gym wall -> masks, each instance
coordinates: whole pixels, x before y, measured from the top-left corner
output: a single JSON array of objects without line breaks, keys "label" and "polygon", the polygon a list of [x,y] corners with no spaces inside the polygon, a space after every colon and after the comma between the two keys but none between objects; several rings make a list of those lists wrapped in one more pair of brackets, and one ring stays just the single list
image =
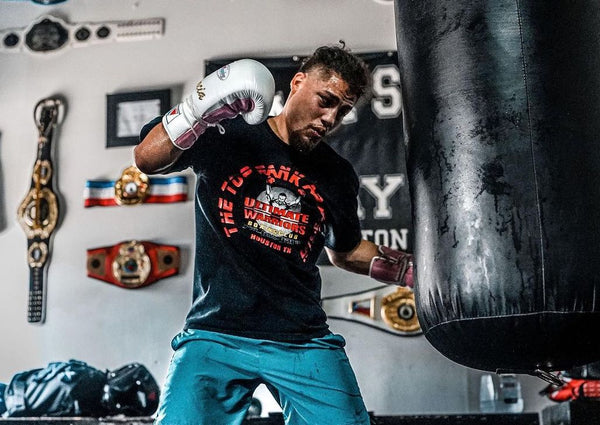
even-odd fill
[{"label": "gym wall", "polygon": [[[393,2],[370,0],[201,0],[71,0],[49,7],[26,1],[0,1],[0,29],[25,27],[46,13],[70,23],[99,22],[157,17],[166,19],[164,35],[154,40],[100,43],[48,53],[0,52],[0,271],[0,329],[3,340],[0,351],[0,382],[8,382],[15,373],[61,360],[78,359],[104,370],[135,361],[145,364],[161,383],[171,355],[170,338],[180,330],[190,302],[193,265],[193,202],[125,207],[89,208],[83,207],[83,191],[87,179],[116,179],[132,161],[131,147],[106,147],[106,94],[171,88],[172,102],[177,102],[203,74],[205,60],[219,57],[307,55],[318,45],[335,43],[342,38],[354,52],[396,50]],[[332,320],[330,328],[346,337],[348,354],[353,364],[368,409],[380,415],[478,412],[480,372],[455,364],[436,351],[422,336],[406,337],[391,335],[362,325]],[[55,187],[60,194],[61,218],[53,240],[49,269],[46,322],[38,326],[26,322],[29,273],[26,260],[26,238],[16,219],[17,208],[28,191],[37,143],[37,132],[32,118],[34,105],[42,98],[58,94],[67,101],[67,112],[54,137]],[[86,249],[114,244],[127,239],[142,239],[181,247],[181,274],[137,290],[128,290],[86,277]],[[369,279],[323,265],[323,296],[335,295],[379,286]],[[540,379],[521,376],[526,412],[540,411],[548,402],[536,393],[546,385]],[[257,395],[267,411],[278,409],[262,388]],[[194,179],[189,173],[191,198]]]}]

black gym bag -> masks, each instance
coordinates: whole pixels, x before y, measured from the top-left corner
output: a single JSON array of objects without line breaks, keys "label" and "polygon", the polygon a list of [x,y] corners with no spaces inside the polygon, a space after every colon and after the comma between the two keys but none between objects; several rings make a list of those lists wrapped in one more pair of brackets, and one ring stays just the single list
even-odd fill
[{"label": "black gym bag", "polygon": [[144,416],[153,414],[158,407],[159,387],[149,371],[140,363],[131,363],[112,371],[101,371],[81,361],[71,360],[67,362],[51,362],[44,368],[28,370],[15,375],[4,391],[5,417],[71,416],[98,417],[115,415]]},{"label": "black gym bag", "polygon": [[113,415],[117,414],[121,414],[129,416],[144,416],[153,414],[156,410],[158,406],[159,393],[160,393],[158,385],[146,367],[138,363],[131,363],[113,371],[109,371],[107,375],[107,382],[103,392],[102,403],[103,407]]},{"label": "black gym bag", "polygon": [[5,389],[4,400],[6,407],[6,415],[10,417],[49,416],[103,416],[106,412],[100,402],[107,379],[105,373],[80,361],[73,360],[66,362],[51,362],[46,368],[33,369],[16,374]]}]

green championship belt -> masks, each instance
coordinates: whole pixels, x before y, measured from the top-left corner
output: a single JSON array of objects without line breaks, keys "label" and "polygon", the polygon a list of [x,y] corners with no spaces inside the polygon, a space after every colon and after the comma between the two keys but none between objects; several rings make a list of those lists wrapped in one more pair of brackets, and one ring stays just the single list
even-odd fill
[{"label": "green championship belt", "polygon": [[39,133],[37,149],[37,156],[33,169],[30,189],[18,210],[18,220],[24,230],[27,237],[28,254],[27,258],[30,271],[28,309],[28,323],[43,323],[45,319],[45,302],[47,265],[50,255],[50,239],[58,221],[59,209],[57,197],[53,191],[52,184],[54,173],[51,158],[52,139],[62,103],[59,99],[47,98],[39,101],[34,110],[34,117]]}]

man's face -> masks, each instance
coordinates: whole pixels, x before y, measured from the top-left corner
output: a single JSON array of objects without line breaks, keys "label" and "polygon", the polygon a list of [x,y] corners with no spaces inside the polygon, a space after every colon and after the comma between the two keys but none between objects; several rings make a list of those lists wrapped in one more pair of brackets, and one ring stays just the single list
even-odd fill
[{"label": "man's face", "polygon": [[348,84],[336,73],[328,73],[315,69],[305,73],[297,73],[292,80],[290,96],[288,100],[286,120],[290,145],[300,151],[306,153],[312,150],[321,140],[325,136],[338,126],[346,114],[350,112],[356,101],[356,96],[350,93]]}]

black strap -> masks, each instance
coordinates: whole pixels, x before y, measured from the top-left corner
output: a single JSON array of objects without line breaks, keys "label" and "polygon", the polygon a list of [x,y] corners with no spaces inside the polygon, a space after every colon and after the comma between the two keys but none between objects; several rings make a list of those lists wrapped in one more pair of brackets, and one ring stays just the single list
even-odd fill
[{"label": "black strap", "polygon": [[29,293],[28,306],[28,322],[33,323],[43,323],[45,318],[45,266],[40,267],[30,267]]}]

